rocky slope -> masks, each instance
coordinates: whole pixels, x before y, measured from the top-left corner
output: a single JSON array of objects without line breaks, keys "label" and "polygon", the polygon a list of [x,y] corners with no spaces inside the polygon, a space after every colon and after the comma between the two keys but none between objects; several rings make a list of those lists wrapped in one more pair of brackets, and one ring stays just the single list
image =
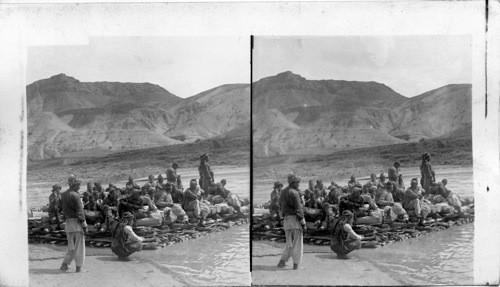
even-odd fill
[{"label": "rocky slope", "polygon": [[249,96],[249,85],[225,85],[186,99],[179,98],[161,87],[150,83],[127,83],[105,82],[85,83],[61,73],[53,77],[35,82],[27,86],[28,126],[28,159],[35,160],[74,155],[89,155],[113,151],[153,147],[176,144],[219,136],[247,125],[250,119]]},{"label": "rocky slope", "polygon": [[383,84],[372,82],[338,81],[334,80],[308,80],[289,71],[274,76],[262,79],[254,83],[253,100],[253,127],[254,155],[258,157],[288,154],[305,150],[319,152],[323,150],[331,151],[391,144],[441,137],[471,135],[471,85],[463,84],[446,86],[412,98],[402,96]]}]

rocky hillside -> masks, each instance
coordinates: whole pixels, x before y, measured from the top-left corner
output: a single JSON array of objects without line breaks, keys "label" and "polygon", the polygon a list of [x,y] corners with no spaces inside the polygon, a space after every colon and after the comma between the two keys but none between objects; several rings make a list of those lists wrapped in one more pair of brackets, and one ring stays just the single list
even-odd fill
[{"label": "rocky hillside", "polygon": [[106,152],[170,145],[220,136],[249,124],[249,85],[225,85],[186,99],[179,98],[161,87],[150,83],[127,83],[105,82],[85,83],[61,73],[53,77],[35,82],[27,86],[28,126],[28,159],[33,160],[55,158],[63,156],[100,154]]},{"label": "rocky hillside", "polygon": [[305,149],[318,151],[325,150],[331,151],[401,143],[416,140],[458,135],[471,135],[471,84],[449,85],[412,98],[406,98],[385,85],[374,82],[341,81],[331,80],[309,80],[288,71],[274,76],[262,79],[254,83],[253,100],[253,127],[254,155],[258,157],[294,153]]}]

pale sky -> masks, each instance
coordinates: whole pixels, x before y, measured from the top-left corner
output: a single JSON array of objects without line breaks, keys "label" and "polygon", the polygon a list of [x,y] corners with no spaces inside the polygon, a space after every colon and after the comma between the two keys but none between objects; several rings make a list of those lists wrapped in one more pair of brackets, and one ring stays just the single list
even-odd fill
[{"label": "pale sky", "polygon": [[81,46],[44,46],[30,47],[28,51],[27,84],[62,73],[71,76],[83,82],[108,81],[141,83],[148,82],[159,85],[179,97],[186,98],[223,84],[244,83],[250,83],[250,37],[226,37],[102,37],[89,39],[89,45]]},{"label": "pale sky", "polygon": [[286,71],[290,71],[311,80],[331,79],[335,80],[374,81],[383,83],[404,96],[411,97],[448,84],[472,83],[472,37],[465,35],[454,35],[434,36],[349,36],[321,37],[255,37],[254,41],[253,64],[254,81]]}]

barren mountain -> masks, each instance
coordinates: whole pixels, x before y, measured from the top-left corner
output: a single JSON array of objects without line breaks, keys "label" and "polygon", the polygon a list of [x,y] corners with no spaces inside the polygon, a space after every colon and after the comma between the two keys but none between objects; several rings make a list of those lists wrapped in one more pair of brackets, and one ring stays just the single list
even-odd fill
[{"label": "barren mountain", "polygon": [[249,122],[249,85],[228,85],[219,87],[187,99],[179,98],[161,87],[150,83],[126,83],[106,82],[84,83],[60,73],[53,77],[35,82],[27,86],[28,126],[28,159],[33,160],[51,158],[84,153],[91,154],[121,150],[155,147],[193,141],[222,135]]},{"label": "barren mountain", "polygon": [[449,85],[423,94],[413,98],[404,97],[383,84],[371,82],[324,80],[308,80],[289,71],[272,77],[265,78],[254,83],[253,102],[253,129],[254,153],[257,157],[277,155],[299,152],[304,149],[313,150],[327,150],[331,151],[392,144],[438,137],[470,134],[471,118],[471,85]]},{"label": "barren mountain", "polygon": [[[231,131],[241,129],[244,125],[248,128],[250,117],[250,86],[247,84],[232,84],[230,85],[223,85],[196,95],[187,99],[175,107],[174,117],[166,134],[170,137],[175,138],[180,138],[186,141],[192,141],[198,139],[211,138]],[[247,136],[247,138],[250,133],[248,129]]]}]

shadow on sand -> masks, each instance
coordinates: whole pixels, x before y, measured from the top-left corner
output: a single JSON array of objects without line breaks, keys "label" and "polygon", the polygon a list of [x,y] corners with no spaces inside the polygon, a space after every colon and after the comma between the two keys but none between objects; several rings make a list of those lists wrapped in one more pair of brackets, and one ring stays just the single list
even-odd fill
[{"label": "shadow on sand", "polygon": [[330,253],[332,254],[320,254],[315,256],[321,259],[334,260],[347,260],[352,259],[352,258],[348,256],[339,257],[334,253]]},{"label": "shadow on sand", "polygon": [[253,265],[252,267],[252,271],[285,271],[291,268],[289,266],[283,268],[275,266],[261,265]]},{"label": "shadow on sand", "polygon": [[60,274],[71,273],[75,271],[69,270],[65,272],[62,271],[58,268],[53,269],[49,268],[40,268],[36,269],[29,269],[29,273],[34,274],[51,274],[58,275]]}]

